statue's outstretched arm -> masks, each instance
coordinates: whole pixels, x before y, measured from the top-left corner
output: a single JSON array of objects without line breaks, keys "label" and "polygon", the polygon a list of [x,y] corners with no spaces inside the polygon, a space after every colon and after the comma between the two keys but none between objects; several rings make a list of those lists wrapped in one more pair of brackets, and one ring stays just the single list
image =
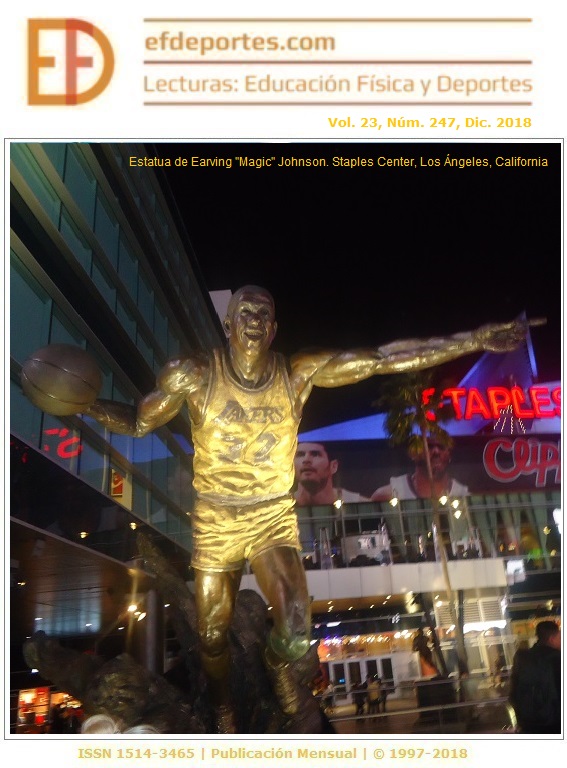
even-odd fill
[{"label": "statue's outstretched arm", "polygon": [[[394,342],[374,348],[332,352],[317,352],[310,360],[317,359],[316,371],[310,380],[313,385],[324,387],[334,387],[352,383],[380,374],[391,374],[426,369],[473,353],[484,352],[508,352],[516,349],[525,338],[529,327],[545,324],[543,319],[529,320],[516,320],[505,323],[495,323],[484,325],[473,331],[459,333],[444,337],[436,337],[425,339],[408,339]],[[304,353],[304,360],[297,356],[300,366],[308,367],[311,355]]]}]

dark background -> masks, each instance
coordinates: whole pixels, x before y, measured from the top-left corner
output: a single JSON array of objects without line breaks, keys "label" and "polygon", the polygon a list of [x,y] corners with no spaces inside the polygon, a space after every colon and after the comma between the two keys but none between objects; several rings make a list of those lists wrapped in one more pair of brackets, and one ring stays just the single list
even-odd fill
[{"label": "dark background", "polygon": [[[345,348],[383,344],[396,339],[448,334],[472,329],[486,322],[511,320],[525,310],[528,317],[547,317],[548,324],[531,332],[541,383],[561,377],[562,300],[561,235],[561,148],[559,143],[272,142],[149,144],[149,153],[162,157],[233,157],[233,168],[174,167],[163,170],[197,257],[208,290],[235,289],[249,282],[267,287],[275,297],[279,329],[273,348],[288,354],[302,348],[321,346]],[[345,388],[330,390],[315,389],[304,413],[302,431],[374,413],[371,403],[379,394],[380,377]],[[235,156],[257,157],[326,157],[329,166],[320,168],[237,167]],[[549,167],[495,167],[495,157],[547,158]],[[441,368],[440,375],[456,383],[479,357],[469,356]],[[373,167],[332,167],[333,156],[373,158]],[[451,158],[488,158],[491,168],[445,166],[448,153]],[[416,167],[376,167],[377,156],[415,158]],[[440,160],[440,167],[420,167],[420,158]]]}]

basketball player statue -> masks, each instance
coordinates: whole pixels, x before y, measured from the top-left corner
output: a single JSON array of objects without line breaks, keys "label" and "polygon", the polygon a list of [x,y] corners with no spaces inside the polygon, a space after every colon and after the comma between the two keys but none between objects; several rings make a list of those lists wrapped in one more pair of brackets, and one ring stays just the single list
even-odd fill
[{"label": "basketball player statue", "polygon": [[337,387],[378,375],[423,369],[477,352],[507,352],[517,347],[526,336],[528,326],[542,321],[489,324],[474,331],[425,340],[413,339],[364,350],[300,352],[287,359],[270,349],[277,330],[274,300],[266,289],[249,284],[233,293],[223,325],[228,342],[227,347],[168,362],[158,375],[155,389],[136,406],[100,399],[83,411],[113,432],[141,437],[174,418],[185,405],[189,410],[194,448],[194,486],[197,496],[192,516],[193,540],[192,565],[195,572],[195,594],[201,657],[220,733],[236,732],[236,718],[229,685],[229,651],[228,632],[245,560],[249,561],[261,590],[272,608],[273,623],[263,657],[273,688],[284,714],[296,714],[299,700],[289,665],[305,655],[310,645],[310,601],[301,559],[292,489],[297,439],[302,410],[314,386]]}]

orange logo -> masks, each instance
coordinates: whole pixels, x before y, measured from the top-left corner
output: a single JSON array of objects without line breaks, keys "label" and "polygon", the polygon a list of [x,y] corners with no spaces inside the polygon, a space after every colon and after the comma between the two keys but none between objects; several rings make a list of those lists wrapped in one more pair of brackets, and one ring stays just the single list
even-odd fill
[{"label": "orange logo", "polygon": [[106,36],[93,24],[75,19],[28,19],[28,104],[33,105],[75,105],[87,102],[98,96],[110,82],[114,69],[114,53]]}]

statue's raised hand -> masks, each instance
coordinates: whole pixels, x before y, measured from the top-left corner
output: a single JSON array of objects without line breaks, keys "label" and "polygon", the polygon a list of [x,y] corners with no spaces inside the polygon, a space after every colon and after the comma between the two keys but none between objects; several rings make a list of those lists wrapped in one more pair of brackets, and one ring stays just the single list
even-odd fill
[{"label": "statue's raised hand", "polygon": [[515,320],[505,323],[494,323],[483,325],[474,332],[473,337],[480,350],[499,353],[513,351],[525,340],[529,327],[539,326],[543,325],[547,322],[545,318],[536,318],[532,320]]}]

